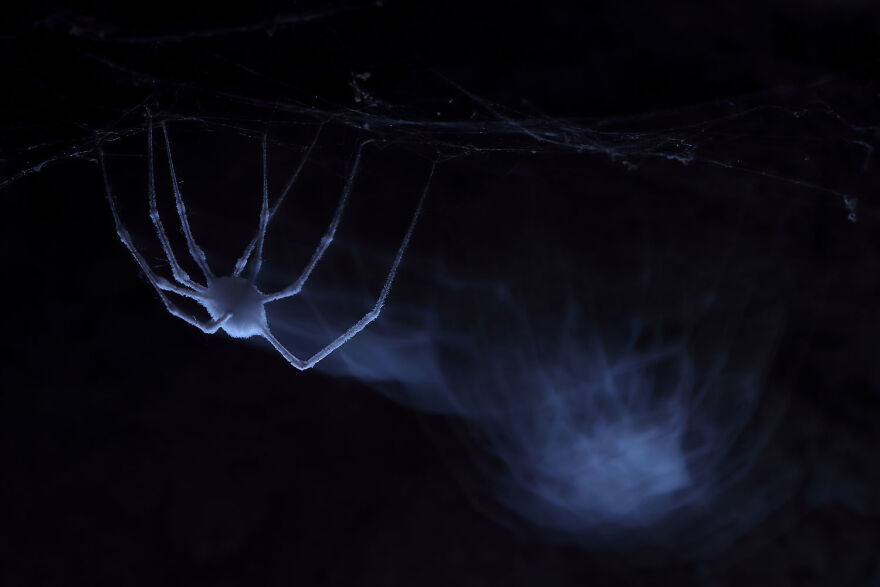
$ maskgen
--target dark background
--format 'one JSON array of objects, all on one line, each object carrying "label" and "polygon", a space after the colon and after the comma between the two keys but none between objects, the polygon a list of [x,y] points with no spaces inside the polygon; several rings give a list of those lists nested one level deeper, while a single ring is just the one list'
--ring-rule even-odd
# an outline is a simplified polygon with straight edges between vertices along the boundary
[{"label": "dark background", "polygon": [[[872,1],[792,1],[539,3],[523,5],[388,1],[383,4],[251,3],[228,9],[156,4],[82,3],[74,10],[46,2],[0,9],[0,168],[6,301],[0,406],[0,581],[4,585],[880,585],[880,478],[878,466],[880,398],[876,175],[878,9]],[[537,144],[498,133],[503,153],[477,152],[442,165],[396,294],[401,303],[431,305],[448,287],[425,277],[441,264],[459,279],[507,284],[539,320],[559,306],[553,290],[561,282],[589,295],[609,323],[621,316],[690,312],[691,299],[710,291],[732,307],[745,296],[783,322],[767,370],[767,386],[788,400],[765,467],[795,471],[784,497],[717,553],[696,556],[682,547],[650,555],[608,542],[598,548],[547,535],[482,505],[454,420],[409,409],[356,379],[294,370],[266,347],[203,334],[168,315],[114,233],[92,147],[96,133],[138,129],[141,103],[165,114],[196,113],[257,121],[256,128],[287,117],[276,105],[296,103],[295,113],[314,125],[311,107],[352,120],[410,119],[422,125],[399,148],[414,162],[398,176],[387,158],[370,164],[391,176],[380,209],[397,209],[397,216],[356,212],[349,243],[404,226],[396,195],[419,185],[433,146],[472,143],[474,137],[440,132],[428,122],[494,117],[445,79],[496,105],[502,114],[556,121],[577,117],[596,127],[662,129],[691,125],[697,160],[689,165],[632,152],[634,171],[605,155]],[[245,179],[258,177],[256,141],[235,151]],[[348,160],[325,153],[318,161],[340,177]],[[212,149],[183,154],[210,174]],[[709,124],[731,101],[743,104],[727,124]],[[353,75],[368,71],[367,97],[357,102]],[[260,101],[252,110],[223,101],[223,92]],[[858,198],[857,222],[849,221],[841,193]],[[339,144],[355,146],[356,134],[342,129]],[[757,115],[743,114],[749,105],[773,105]],[[639,268],[659,276],[646,286]],[[285,21],[295,15],[315,15],[303,23]]]}]

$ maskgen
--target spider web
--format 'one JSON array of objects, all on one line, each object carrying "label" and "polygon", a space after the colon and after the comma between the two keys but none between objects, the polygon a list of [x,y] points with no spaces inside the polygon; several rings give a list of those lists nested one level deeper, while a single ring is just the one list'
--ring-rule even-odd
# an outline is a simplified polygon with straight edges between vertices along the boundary
[{"label": "spider web", "polygon": [[[786,84],[755,92],[676,108],[603,117],[552,115],[542,112],[522,96],[517,107],[489,101],[438,70],[413,70],[405,84],[396,83],[385,97],[382,81],[368,71],[352,72],[331,84],[324,97],[228,57],[207,51],[198,60],[205,79],[194,82],[152,72],[128,45],[149,45],[162,48],[200,39],[215,41],[231,36],[261,33],[270,37],[278,28],[295,27],[373,7],[353,4],[273,16],[265,21],[248,25],[138,34],[117,30],[73,13],[60,13],[38,24],[47,30],[66,34],[71,39],[77,67],[93,70],[109,87],[126,94],[123,109],[113,104],[82,117],[31,125],[22,116],[7,133],[0,170],[0,189],[52,165],[72,159],[93,159],[94,143],[143,132],[130,113],[142,105],[157,107],[156,120],[198,121],[253,136],[271,125],[328,123],[345,126],[386,141],[431,147],[440,159],[492,153],[548,153],[569,151],[602,157],[633,171],[652,160],[715,167],[833,197],[850,220],[856,221],[858,201],[867,199],[876,180],[874,157],[879,122],[872,116],[877,64],[871,63],[848,73],[827,74],[800,84]],[[21,50],[24,40],[10,34],[3,41],[11,51]]]}]

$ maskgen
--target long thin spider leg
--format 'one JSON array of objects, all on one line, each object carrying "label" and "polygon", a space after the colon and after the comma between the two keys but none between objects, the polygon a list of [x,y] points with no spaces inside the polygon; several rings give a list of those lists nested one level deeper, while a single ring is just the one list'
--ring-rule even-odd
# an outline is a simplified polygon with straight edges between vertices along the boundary
[{"label": "long thin spider leg", "polygon": [[262,334],[279,353],[293,366],[300,370],[305,370],[311,367],[306,361],[297,357],[292,353],[286,349],[280,341],[278,341],[268,328],[264,328]]},{"label": "long thin spider leg", "polygon": [[264,133],[262,143],[262,201],[260,219],[257,235],[257,239],[256,254],[250,267],[249,283],[253,284],[261,268],[264,241],[269,218],[268,193],[268,172],[267,135]]},{"label": "long thin spider leg", "polygon": [[326,122],[320,123],[313,139],[296,169],[288,181],[278,199],[271,209],[270,218],[274,215],[297,180],[299,175],[310,157],[312,152],[318,141]]},{"label": "long thin spider leg", "polygon": [[264,221],[262,212],[258,230],[245,249],[242,255],[237,261],[233,272],[233,276],[238,277],[244,269],[259,240],[265,238],[266,228],[293,186],[309,158],[318,140],[325,123],[322,122],[299,164],[285,186],[281,194],[269,211]]},{"label": "long thin spider leg", "polygon": [[433,163],[431,168],[427,182],[421,196],[415,212],[402,242],[397,252],[380,294],[371,310],[366,313],[361,319],[329,344],[308,359],[300,359],[287,350],[274,336],[267,327],[263,329],[263,336],[296,368],[302,370],[309,369],[351,339],[379,316],[389,293],[397,271],[410,240],[424,203],[437,163]]},{"label": "long thin spider leg", "polygon": [[196,320],[191,321],[187,321],[192,324],[207,334],[212,334],[216,333],[231,316],[232,312],[228,312],[217,319],[212,319],[203,325]]},{"label": "long thin spider leg", "polygon": [[342,216],[358,170],[364,146],[374,141],[368,140],[359,145],[354,161],[352,165],[341,197],[338,203],[332,220],[320,242],[303,272],[291,286],[272,294],[267,294],[264,298],[267,302],[297,295],[301,290],[332,241]]},{"label": "long thin spider leg", "polygon": [[105,162],[103,150],[99,143],[97,148],[106,195],[110,206],[118,236],[133,257],[152,285],[157,292],[168,312],[208,334],[216,332],[232,314],[228,313],[219,318],[204,323],[182,311],[168,297],[164,291],[171,291],[180,295],[201,301],[204,297],[197,292],[192,292],[174,284],[153,272],[149,265],[134,245],[130,235],[121,220],[111,188]]},{"label": "long thin spider leg", "polygon": [[208,265],[205,253],[198,245],[192,233],[188,219],[185,205],[181,196],[172,157],[170,142],[165,121],[161,121],[161,125],[163,132],[171,179],[179,218],[186,238],[189,251],[191,255],[202,271],[209,284],[215,277]]},{"label": "long thin spider leg", "polygon": [[169,240],[157,208],[157,201],[155,183],[154,152],[153,147],[153,126],[152,117],[148,111],[147,141],[148,155],[148,189],[150,212],[150,217],[157,235],[170,265],[174,278],[180,283],[203,293],[206,288],[195,282],[185,270],[180,266]]}]

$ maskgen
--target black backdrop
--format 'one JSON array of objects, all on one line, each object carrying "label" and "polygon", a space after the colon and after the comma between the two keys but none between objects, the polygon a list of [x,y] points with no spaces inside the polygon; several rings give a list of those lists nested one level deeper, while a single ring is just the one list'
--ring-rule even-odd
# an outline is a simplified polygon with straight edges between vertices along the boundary
[{"label": "black backdrop", "polygon": [[[869,1],[641,2],[518,5],[389,1],[380,4],[248,4],[232,8],[87,2],[73,10],[49,3],[0,8],[3,241],[6,300],[0,417],[0,582],[5,585],[535,585],[676,584],[871,585],[880,583],[880,477],[876,474],[879,408],[876,185],[878,9]],[[443,163],[391,302],[431,305],[449,289],[447,274],[471,283],[504,283],[537,325],[562,305],[559,283],[591,296],[597,324],[694,308],[705,281],[723,308],[738,307],[750,325],[739,344],[758,348],[772,338],[764,384],[786,400],[753,491],[776,470],[791,471],[775,499],[720,548],[699,556],[677,543],[659,554],[608,539],[589,543],[540,531],[487,503],[488,487],[461,444],[461,421],[410,408],[357,377],[295,371],[267,347],[203,334],[168,316],[115,235],[92,148],[96,134],[142,125],[138,105],[147,104],[161,114],[211,115],[218,102],[226,119],[256,120],[256,131],[285,119],[284,103],[315,127],[311,106],[342,121],[416,120],[417,131],[373,166],[378,205],[357,210],[347,242],[392,247],[410,209],[393,199],[420,186],[432,152],[456,157]],[[475,144],[463,131],[442,135],[432,123],[468,120],[538,119],[541,130],[577,117],[588,127],[663,129],[691,125],[697,160],[687,165],[636,149],[623,159],[511,137],[509,125],[468,156],[440,143]],[[259,178],[255,140],[226,155],[241,162],[243,181]],[[214,146],[180,155],[204,175],[212,174]],[[223,92],[261,100],[256,112],[225,103]],[[710,125],[727,102],[743,104],[728,126]],[[348,159],[328,153],[318,160],[339,178]],[[326,210],[317,204],[306,224],[318,236]],[[472,360],[489,364],[488,341],[479,342]],[[142,196],[135,185],[123,196],[133,210]],[[750,104],[774,104],[769,113],[743,114]],[[118,142],[116,164],[137,147]],[[340,144],[352,148],[357,133],[342,130]],[[478,320],[454,307],[463,324]]]}]

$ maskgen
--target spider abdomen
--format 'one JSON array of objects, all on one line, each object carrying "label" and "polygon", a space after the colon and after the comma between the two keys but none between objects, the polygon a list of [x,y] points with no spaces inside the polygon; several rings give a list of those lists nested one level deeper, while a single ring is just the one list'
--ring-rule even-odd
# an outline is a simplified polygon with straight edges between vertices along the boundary
[{"label": "spider abdomen", "polygon": [[257,335],[262,335],[267,325],[263,294],[247,279],[240,277],[222,277],[214,280],[209,286],[201,302],[213,319],[217,319],[229,313],[229,317],[223,324],[221,328],[232,337],[239,338],[246,338]]}]

